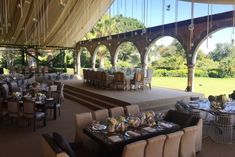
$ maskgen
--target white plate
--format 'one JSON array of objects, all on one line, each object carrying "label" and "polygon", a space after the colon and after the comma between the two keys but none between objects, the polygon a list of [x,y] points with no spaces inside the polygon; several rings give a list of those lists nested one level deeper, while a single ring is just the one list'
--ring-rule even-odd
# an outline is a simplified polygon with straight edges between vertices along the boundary
[{"label": "white plate", "polygon": [[105,130],[107,127],[106,125],[97,124],[97,125],[92,126],[92,130],[97,131]]},{"label": "white plate", "polygon": [[54,100],[54,98],[48,98],[45,100]]}]

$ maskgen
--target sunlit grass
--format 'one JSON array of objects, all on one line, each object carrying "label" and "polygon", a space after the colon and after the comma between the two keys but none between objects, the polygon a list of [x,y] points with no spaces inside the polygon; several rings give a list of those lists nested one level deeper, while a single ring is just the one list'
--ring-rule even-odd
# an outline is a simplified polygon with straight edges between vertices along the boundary
[{"label": "sunlit grass", "polygon": [[[228,97],[228,94],[232,93],[233,90],[235,90],[235,78],[222,78],[224,79],[218,78],[195,78],[194,92],[204,93],[206,97],[210,95],[215,95],[226,94]],[[187,78],[171,77],[154,77],[152,81],[152,86],[165,87],[175,89],[185,90],[185,89],[187,85]]]}]

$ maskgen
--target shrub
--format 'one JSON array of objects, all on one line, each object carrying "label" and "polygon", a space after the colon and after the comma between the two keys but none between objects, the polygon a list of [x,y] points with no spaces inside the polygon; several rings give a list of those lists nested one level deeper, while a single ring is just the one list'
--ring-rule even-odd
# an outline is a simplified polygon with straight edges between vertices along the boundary
[{"label": "shrub", "polygon": [[162,77],[186,77],[187,75],[187,69],[173,70],[159,69],[158,69],[154,71],[153,76]]},{"label": "shrub", "polygon": [[196,69],[195,72],[195,77],[208,77],[208,72],[204,70],[198,69]]},{"label": "shrub", "polygon": [[212,70],[208,71],[208,76],[214,78],[220,78],[220,75],[218,71],[216,70]]}]

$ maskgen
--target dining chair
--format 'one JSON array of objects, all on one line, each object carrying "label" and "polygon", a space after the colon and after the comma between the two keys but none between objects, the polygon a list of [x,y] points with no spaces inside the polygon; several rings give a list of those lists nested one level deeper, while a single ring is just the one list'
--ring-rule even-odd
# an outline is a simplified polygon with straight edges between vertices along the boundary
[{"label": "dining chair", "polygon": [[18,119],[20,115],[19,110],[19,104],[17,100],[11,99],[9,101],[8,99],[7,108],[7,113],[8,117],[12,120],[13,123],[13,119],[14,121],[15,119],[18,124],[18,120],[20,119]]},{"label": "dining chair", "polygon": [[50,85],[49,87],[49,91],[47,92],[49,92],[48,96],[51,97],[52,97],[52,93],[57,91],[57,85]]},{"label": "dining chair", "polygon": [[82,144],[86,142],[89,137],[87,136],[83,133],[83,129],[87,127],[92,124],[92,120],[93,121],[91,112],[88,112],[84,113],[80,113],[75,115],[75,143],[82,143]]},{"label": "dining chair", "polygon": [[144,153],[146,144],[147,143],[146,140],[142,140],[140,141],[134,142],[126,145],[123,150],[122,155],[122,157],[144,157]]},{"label": "dining chair", "polygon": [[87,70],[85,69],[83,69],[83,83],[86,84],[87,84]]},{"label": "dining chair", "polygon": [[179,149],[180,143],[181,138],[184,133],[183,131],[176,131],[178,132],[171,133],[166,135],[167,137],[165,141],[163,152],[163,157],[178,157],[179,153]]},{"label": "dining chair", "polygon": [[184,133],[181,138],[180,147],[179,156],[182,157],[196,157],[195,145],[196,141],[195,142],[196,135],[196,131],[197,133],[198,127],[196,126],[190,126],[192,127],[188,127],[183,129]]},{"label": "dining chair", "polygon": [[115,89],[119,89],[118,88],[120,85],[124,91],[127,87],[127,84],[125,78],[125,76],[123,72],[117,72],[115,73],[114,74],[113,84]]},{"label": "dining chair", "polygon": [[54,111],[54,106],[56,109],[56,113],[53,114],[57,114],[57,110],[59,114],[60,117],[61,113],[60,106],[61,108],[60,99],[60,93],[56,91],[53,92],[51,92],[51,98],[53,98],[54,103],[48,103],[46,107],[47,111],[48,109],[51,116],[53,111]]},{"label": "dining chair", "polygon": [[226,144],[232,144],[233,140],[233,115],[229,114],[217,113],[214,118],[213,125],[213,126],[211,130],[212,131],[211,134],[212,139],[217,143]]},{"label": "dining chair", "polygon": [[102,110],[98,110],[93,112],[94,116],[94,118],[96,121],[103,122],[109,117],[109,114],[108,109],[100,109]]},{"label": "dining chair", "polygon": [[110,116],[113,117],[121,116],[125,116],[123,107],[114,107],[109,109],[110,112]]},{"label": "dining chair", "polygon": [[102,87],[102,73],[103,72],[99,71],[94,72],[96,73],[95,84],[95,86],[100,87]]},{"label": "dining chair", "polygon": [[153,70],[151,69],[147,69],[147,77],[144,77],[144,86],[147,86],[148,85],[151,90],[151,83],[153,75]]},{"label": "dining chair", "polygon": [[4,120],[6,119],[7,115],[7,108],[5,105],[4,107],[3,98],[0,97],[0,127],[2,125]]},{"label": "dining chair", "polygon": [[105,89],[108,87],[109,87],[107,75],[108,74],[104,71],[102,71],[101,74],[101,87]]},{"label": "dining chair", "polygon": [[137,72],[134,74],[134,78],[131,80],[130,81],[130,91],[132,88],[133,85],[135,90],[138,89],[142,89],[143,91],[144,87],[144,73],[142,72]]},{"label": "dining chair", "polygon": [[4,99],[5,100],[11,98],[10,91],[9,90],[9,86],[6,84],[2,84],[1,87],[2,96]]},{"label": "dining chair", "polygon": [[37,130],[36,129],[36,123],[37,121],[41,121],[41,120],[43,121],[43,125],[46,126],[46,116],[45,112],[42,112],[36,111],[36,106],[35,102],[29,100],[25,100],[23,103],[23,117],[27,120],[29,120],[33,122],[33,131]]},{"label": "dining chair", "polygon": [[131,116],[132,114],[132,116],[137,115],[140,111],[139,106],[137,105],[127,105],[129,106],[125,106],[126,110],[126,114],[127,116]]},{"label": "dining chair", "polygon": [[161,135],[151,138],[147,139],[147,144],[145,150],[145,157],[162,157],[163,155],[163,150],[166,137],[165,135]]}]

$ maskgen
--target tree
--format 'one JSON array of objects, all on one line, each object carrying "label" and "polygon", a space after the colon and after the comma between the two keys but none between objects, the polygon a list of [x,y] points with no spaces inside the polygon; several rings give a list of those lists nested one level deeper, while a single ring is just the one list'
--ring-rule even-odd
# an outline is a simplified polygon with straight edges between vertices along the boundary
[{"label": "tree", "polygon": [[91,56],[89,52],[88,52],[86,48],[83,47],[80,49],[81,53],[80,57],[81,63],[81,67],[84,68],[91,68],[92,64],[91,63]]},{"label": "tree", "polygon": [[234,50],[233,46],[231,44],[227,43],[218,43],[217,45],[216,43],[216,47],[213,51],[212,50],[209,54],[211,58],[215,61],[219,61],[231,55]]},{"label": "tree", "polygon": [[[118,15],[113,17],[111,17],[107,14],[100,19],[90,32],[89,32],[85,35],[84,40],[87,40],[95,38],[99,38],[105,36],[109,36],[109,35],[121,33],[131,31],[138,29],[142,29],[145,28],[144,24],[140,22],[136,19],[128,17],[123,17],[122,15]],[[119,48],[119,53],[118,57],[122,58],[122,61],[127,62],[131,64],[137,65],[140,63],[139,59],[136,59],[139,54],[138,53],[132,43],[128,43],[123,46],[121,45],[120,50]],[[107,56],[109,56],[109,53],[106,48],[105,50],[99,50],[96,57],[100,59],[100,66],[102,66],[109,65],[108,61],[106,61]]]},{"label": "tree", "polygon": [[[118,61],[117,65],[120,67],[129,67],[133,66],[138,67],[140,64],[140,55],[137,49],[133,44],[134,43],[128,42],[126,42],[124,43],[119,46],[118,53]],[[129,64],[122,63],[125,62]]]}]

